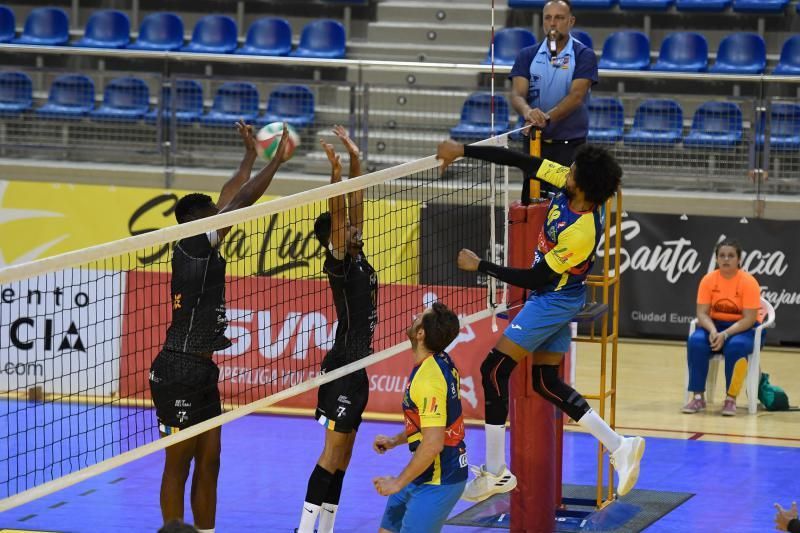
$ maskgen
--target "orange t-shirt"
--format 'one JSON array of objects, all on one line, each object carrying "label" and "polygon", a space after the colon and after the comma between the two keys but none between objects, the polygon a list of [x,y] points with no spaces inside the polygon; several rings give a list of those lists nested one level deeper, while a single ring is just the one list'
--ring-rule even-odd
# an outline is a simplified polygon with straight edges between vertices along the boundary
[{"label": "orange t-shirt", "polygon": [[[760,309],[760,286],[754,277],[748,273],[740,269],[732,279],[725,279],[720,273],[719,268],[703,276],[698,289],[697,304],[710,304],[710,317],[714,320],[733,322],[740,320],[745,309]],[[759,316],[758,322],[762,321]]]}]

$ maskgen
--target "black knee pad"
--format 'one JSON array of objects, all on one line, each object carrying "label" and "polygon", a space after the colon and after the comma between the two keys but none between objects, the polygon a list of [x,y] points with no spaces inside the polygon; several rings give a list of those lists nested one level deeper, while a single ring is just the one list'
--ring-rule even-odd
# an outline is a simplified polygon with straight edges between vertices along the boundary
[{"label": "black knee pad", "polygon": [[508,413],[508,395],[510,375],[517,363],[510,357],[493,348],[480,367],[485,401],[485,420],[487,424],[498,425],[505,424]]},{"label": "black knee pad", "polygon": [[545,399],[558,407],[575,421],[580,420],[584,414],[591,409],[587,401],[574,389],[561,380],[558,374],[558,366],[552,365],[535,365],[532,367],[533,389]]}]

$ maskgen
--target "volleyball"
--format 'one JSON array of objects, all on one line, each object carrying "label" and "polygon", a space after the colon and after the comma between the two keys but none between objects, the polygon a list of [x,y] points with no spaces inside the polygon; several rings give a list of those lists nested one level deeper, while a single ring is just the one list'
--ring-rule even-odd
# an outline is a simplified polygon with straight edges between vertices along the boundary
[{"label": "volleyball", "polygon": [[[278,148],[283,132],[283,122],[274,122],[268,124],[259,130],[256,136],[256,150],[259,156],[266,161],[270,161],[274,156]],[[293,153],[300,143],[300,138],[296,131],[289,125],[287,125],[289,137],[287,152],[287,160],[292,157]]]}]

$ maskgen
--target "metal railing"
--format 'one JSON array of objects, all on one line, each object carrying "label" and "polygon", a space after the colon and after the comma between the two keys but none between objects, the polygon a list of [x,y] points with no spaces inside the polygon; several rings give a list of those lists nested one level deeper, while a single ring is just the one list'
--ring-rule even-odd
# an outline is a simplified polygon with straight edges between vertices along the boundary
[{"label": "metal railing", "polygon": [[[240,157],[238,138],[225,128],[240,114],[258,126],[287,117],[295,121],[303,142],[297,158],[305,172],[327,171],[315,141],[337,123],[346,124],[362,147],[368,169],[382,168],[431,154],[437,141],[447,137],[461,119],[462,105],[472,92],[484,90],[491,68],[486,65],[359,60],[353,59],[327,60],[299,58],[10,45],[0,45],[0,54],[23,54],[37,58],[67,54],[91,65],[79,70],[94,86],[84,97],[86,113],[71,115],[47,112],[48,99],[52,104],[56,80],[76,70],[39,67],[3,68],[0,72],[21,71],[31,80],[30,108],[18,113],[3,112],[0,127],[0,156],[4,157],[164,165],[166,177],[174,166],[228,167]],[[626,186],[645,188],[691,188],[752,194],[797,194],[800,190],[800,76],[732,75],[601,70],[601,85],[590,97],[590,142],[602,143],[616,154],[626,171]],[[664,94],[665,83],[694,87],[724,87],[711,96]],[[146,108],[140,116],[99,112],[104,104],[142,105]],[[13,83],[3,78],[2,101],[15,97]],[[140,78],[137,90],[118,80]],[[495,74],[504,78],[511,68],[497,65]],[[200,91],[192,97],[181,90],[190,84]],[[647,90],[653,80],[659,80],[661,92]],[[123,65],[124,70],[106,68],[110,63]],[[513,109],[508,127],[517,125]],[[196,115],[187,118],[186,111],[193,109]],[[636,87],[636,92],[626,90],[626,85]]]}]

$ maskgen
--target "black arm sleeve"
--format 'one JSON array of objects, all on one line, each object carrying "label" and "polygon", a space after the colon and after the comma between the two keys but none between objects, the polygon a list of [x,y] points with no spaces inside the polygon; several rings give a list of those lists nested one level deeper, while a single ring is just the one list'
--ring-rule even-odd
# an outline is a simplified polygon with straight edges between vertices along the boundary
[{"label": "black arm sleeve", "polygon": [[550,282],[559,275],[549,267],[546,261],[541,261],[532,268],[528,269],[509,268],[498,265],[483,260],[479,263],[478,270],[479,271],[506,283],[519,287],[532,290],[538,289]]},{"label": "black arm sleeve", "polygon": [[505,148],[496,146],[482,146],[464,145],[464,156],[507,166],[512,166],[520,169],[529,177],[535,177],[543,161],[543,159]]},{"label": "black arm sleeve", "polygon": [[788,523],[787,527],[787,531],[790,533],[800,533],[800,520],[796,519],[793,519]]}]

